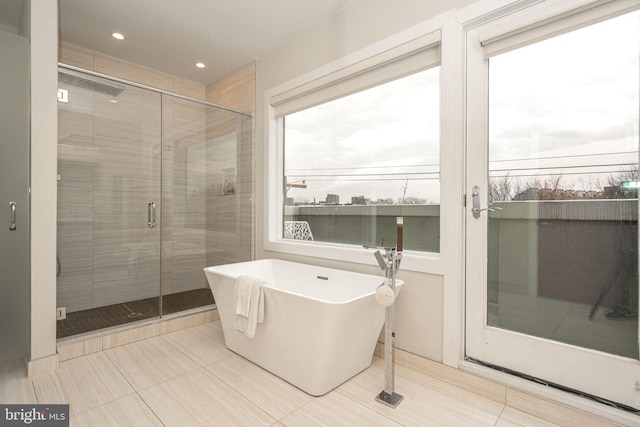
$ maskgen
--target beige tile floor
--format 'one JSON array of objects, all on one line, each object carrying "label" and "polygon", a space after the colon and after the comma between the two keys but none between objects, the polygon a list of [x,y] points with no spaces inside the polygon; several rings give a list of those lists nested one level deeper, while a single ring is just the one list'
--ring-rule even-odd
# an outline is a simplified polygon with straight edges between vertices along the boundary
[{"label": "beige tile floor", "polygon": [[[374,401],[384,384],[384,362],[376,357],[371,367],[324,396],[314,398],[225,348],[219,320],[61,362],[58,370],[28,379],[20,364],[0,366],[0,403],[69,403],[72,426],[382,426],[552,426],[557,425],[510,406],[508,395],[502,404],[488,397],[489,393],[469,391],[454,378],[448,382],[409,362],[396,367],[396,391],[405,397],[397,408],[393,409]],[[591,418],[581,419],[570,413],[567,418],[575,422],[561,425],[611,425]]]}]

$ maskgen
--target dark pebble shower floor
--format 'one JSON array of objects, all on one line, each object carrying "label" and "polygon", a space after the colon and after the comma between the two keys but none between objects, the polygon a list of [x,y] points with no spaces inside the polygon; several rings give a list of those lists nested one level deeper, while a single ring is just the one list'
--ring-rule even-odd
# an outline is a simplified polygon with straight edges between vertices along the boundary
[{"label": "dark pebble shower floor", "polygon": [[[68,313],[65,319],[57,321],[57,335],[58,339],[106,328],[154,318],[159,316],[159,297],[144,299]],[[203,288],[163,296],[163,315],[165,315],[213,304],[214,300],[210,289]]]}]

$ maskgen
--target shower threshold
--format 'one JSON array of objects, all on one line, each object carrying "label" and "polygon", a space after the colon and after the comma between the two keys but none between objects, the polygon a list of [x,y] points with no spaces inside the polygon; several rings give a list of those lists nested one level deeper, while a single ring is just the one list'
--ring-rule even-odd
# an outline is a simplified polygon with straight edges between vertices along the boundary
[{"label": "shower threshold", "polygon": [[[129,323],[159,317],[159,297],[153,297],[144,299],[67,313],[66,319],[57,321],[57,335],[58,339]],[[191,309],[213,304],[214,302],[210,288],[199,289],[176,293],[163,296],[163,316]]]}]

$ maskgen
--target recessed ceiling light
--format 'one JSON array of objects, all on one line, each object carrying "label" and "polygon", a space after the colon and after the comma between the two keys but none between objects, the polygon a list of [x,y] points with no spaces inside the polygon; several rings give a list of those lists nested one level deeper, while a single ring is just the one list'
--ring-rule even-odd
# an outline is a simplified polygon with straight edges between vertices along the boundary
[{"label": "recessed ceiling light", "polygon": [[195,66],[199,68],[205,68],[206,66],[205,64],[201,62],[197,62],[196,64],[195,62]]},{"label": "recessed ceiling light", "polygon": [[118,40],[124,40],[125,38],[126,37],[122,34],[117,32],[113,32],[115,33],[112,33],[112,37]]}]

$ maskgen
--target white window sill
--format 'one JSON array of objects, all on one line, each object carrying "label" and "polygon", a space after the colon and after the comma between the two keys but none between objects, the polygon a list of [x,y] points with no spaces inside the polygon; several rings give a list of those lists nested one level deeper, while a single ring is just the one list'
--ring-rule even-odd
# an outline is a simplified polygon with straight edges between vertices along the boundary
[{"label": "white window sill", "polygon": [[[367,248],[350,245],[343,245],[313,241],[300,241],[279,239],[266,242],[264,250],[294,255],[328,259],[338,261],[354,263],[379,267],[374,256],[375,248]],[[402,263],[401,270],[440,275],[444,275],[441,258],[441,255],[436,253],[426,253],[414,251],[403,251],[402,256]]]}]

